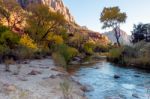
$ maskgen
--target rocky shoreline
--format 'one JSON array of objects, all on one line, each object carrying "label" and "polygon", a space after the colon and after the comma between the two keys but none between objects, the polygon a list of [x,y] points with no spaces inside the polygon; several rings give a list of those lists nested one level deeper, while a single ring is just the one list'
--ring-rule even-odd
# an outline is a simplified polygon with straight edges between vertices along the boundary
[{"label": "rocky shoreline", "polygon": [[53,60],[49,58],[45,59],[35,60],[28,61],[30,60],[25,61],[20,64],[16,64],[10,65],[10,72],[5,72],[5,66],[4,64],[0,64],[0,99],[64,99],[65,97],[69,97],[69,99],[87,99],[85,96],[84,91],[85,87],[84,87],[76,81],[74,79],[70,78],[69,74],[63,70],[63,68],[55,66]]}]

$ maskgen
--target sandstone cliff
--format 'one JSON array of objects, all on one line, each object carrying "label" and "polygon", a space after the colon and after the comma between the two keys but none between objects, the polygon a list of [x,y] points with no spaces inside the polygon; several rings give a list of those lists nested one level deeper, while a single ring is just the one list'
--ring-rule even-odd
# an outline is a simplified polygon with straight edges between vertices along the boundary
[{"label": "sandstone cliff", "polygon": [[59,12],[64,15],[66,20],[69,22],[74,23],[75,21],[73,17],[70,13],[69,9],[65,6],[62,0],[17,0],[23,8],[24,7],[25,7],[29,4],[34,3],[38,3],[45,4],[49,6],[51,10],[58,12]]}]

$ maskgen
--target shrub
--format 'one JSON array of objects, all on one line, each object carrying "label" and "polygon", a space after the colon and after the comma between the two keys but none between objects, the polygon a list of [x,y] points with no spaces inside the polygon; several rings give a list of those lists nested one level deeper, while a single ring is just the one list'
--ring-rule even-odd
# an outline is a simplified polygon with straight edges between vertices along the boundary
[{"label": "shrub", "polygon": [[150,57],[149,59],[150,55],[150,43],[146,43],[142,41],[138,43],[137,43],[132,46],[124,46],[120,48],[116,48],[112,49],[109,51],[109,55],[108,59],[111,61],[116,62],[114,63],[119,63],[124,64],[128,66],[130,65],[141,68],[146,68],[150,69]]},{"label": "shrub", "polygon": [[0,26],[0,32],[1,30],[0,34],[1,32],[0,37],[0,55],[3,56],[6,54],[9,54],[10,52],[11,51],[16,48],[17,48],[17,43],[18,45],[19,39],[20,39],[18,35],[13,32],[9,30],[5,27],[4,26]]},{"label": "shrub", "polygon": [[110,55],[110,57],[115,58],[117,58],[121,56],[123,50],[120,48],[116,48],[112,49],[109,51]]},{"label": "shrub", "polygon": [[74,57],[78,54],[78,50],[74,48],[70,47],[65,44],[64,44],[57,46],[57,50],[55,50],[55,52],[53,56],[54,59],[58,61],[56,62],[63,66],[67,69],[67,66],[72,59]]},{"label": "shrub", "polygon": [[100,43],[99,41],[97,44],[96,42],[96,45],[94,46],[96,46],[94,50],[96,52],[108,52],[110,48],[109,45],[105,45]]},{"label": "shrub", "polygon": [[128,57],[132,57],[136,58],[138,55],[138,50],[136,48],[129,46],[124,46],[123,48],[123,52],[124,56]]},{"label": "shrub", "polygon": [[66,99],[72,99],[72,87],[70,83],[68,82],[70,81],[64,80],[61,84],[60,82],[60,87],[62,91],[63,95],[63,98]]},{"label": "shrub", "polygon": [[29,59],[33,58],[35,50],[33,50],[33,49],[22,46],[21,45],[18,49],[18,54],[16,55],[18,55],[20,59]]},{"label": "shrub", "polygon": [[10,72],[10,66],[8,65],[13,64],[15,63],[13,59],[12,58],[10,59],[6,59],[4,60],[5,66],[5,70],[6,72]]},{"label": "shrub", "polygon": [[38,49],[37,44],[32,40],[28,34],[24,34],[21,38],[20,40],[20,44],[28,48],[30,48],[36,50]]},{"label": "shrub", "polygon": [[58,51],[64,58],[67,64],[71,61],[71,59],[77,55],[78,54],[78,50],[74,48],[70,47],[65,44],[63,44],[59,46]]},{"label": "shrub", "polygon": [[9,48],[5,45],[0,44],[0,55],[3,55],[9,51]]},{"label": "shrub", "polygon": [[118,63],[123,60],[120,58],[122,58],[122,54],[123,50],[122,48],[114,48],[110,50],[109,53],[108,59],[111,61],[116,62],[114,63]]},{"label": "shrub", "polygon": [[47,40],[48,38],[48,45],[50,49],[52,52],[57,50],[57,47],[62,44],[64,43],[63,38],[61,36],[53,34],[49,34]]},{"label": "shrub", "polygon": [[53,59],[55,63],[55,65],[59,66],[63,66],[66,70],[67,69],[67,65],[65,60],[63,56],[59,53],[57,52],[53,52],[52,55]]},{"label": "shrub", "polygon": [[61,36],[53,34],[51,34],[48,36],[48,40],[55,43],[57,45],[64,43],[63,42],[63,38]]},{"label": "shrub", "polygon": [[90,55],[94,53],[95,45],[96,44],[92,41],[88,41],[84,44],[84,48],[83,46],[85,52]]},{"label": "shrub", "polygon": [[0,39],[0,44],[8,46],[10,49],[13,48],[15,48],[18,43],[19,43],[19,38],[20,40],[19,36],[11,31],[5,31],[5,32],[1,34]]},{"label": "shrub", "polygon": [[9,30],[6,26],[0,25],[0,37],[2,33],[8,30]]}]

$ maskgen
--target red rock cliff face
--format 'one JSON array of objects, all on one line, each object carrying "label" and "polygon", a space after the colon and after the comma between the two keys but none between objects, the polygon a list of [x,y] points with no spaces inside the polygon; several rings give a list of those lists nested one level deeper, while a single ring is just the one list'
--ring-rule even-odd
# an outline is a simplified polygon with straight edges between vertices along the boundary
[{"label": "red rock cliff face", "polygon": [[64,15],[66,20],[69,22],[70,22],[74,23],[75,21],[73,17],[70,13],[69,9],[65,6],[62,0],[17,0],[20,4],[22,7],[26,7],[28,4],[35,3],[39,3],[43,4],[48,5],[50,9],[54,11],[59,12]]}]

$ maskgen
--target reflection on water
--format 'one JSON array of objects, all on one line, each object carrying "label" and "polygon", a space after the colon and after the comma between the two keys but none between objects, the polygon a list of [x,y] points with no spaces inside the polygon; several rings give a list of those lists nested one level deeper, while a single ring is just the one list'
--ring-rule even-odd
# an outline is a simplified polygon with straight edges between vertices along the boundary
[{"label": "reflection on water", "polygon": [[[72,71],[71,73],[74,78],[79,80],[80,82],[80,83],[92,86],[95,89],[91,91],[86,93],[89,99],[138,99],[136,98],[143,99],[148,99],[148,94],[149,96],[148,89],[149,87],[150,89],[150,73],[148,73],[148,72],[135,69],[128,68],[124,68],[113,65],[105,61],[103,61],[95,64],[91,64],[87,66],[81,66],[76,69],[71,69]],[[120,76],[120,78],[118,79],[114,79],[114,77],[112,77],[116,74]]]}]

